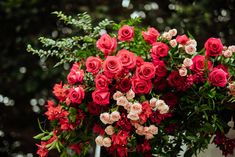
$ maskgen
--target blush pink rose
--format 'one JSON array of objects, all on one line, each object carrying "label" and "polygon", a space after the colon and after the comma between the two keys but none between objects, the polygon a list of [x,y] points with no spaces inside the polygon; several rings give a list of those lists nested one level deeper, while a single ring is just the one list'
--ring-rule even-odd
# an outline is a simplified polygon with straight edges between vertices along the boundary
[{"label": "blush pink rose", "polygon": [[84,89],[80,86],[79,86],[75,88],[71,88],[69,92],[68,97],[72,103],[82,104],[81,103],[83,99],[84,99],[85,95]]},{"label": "blush pink rose", "polygon": [[103,146],[103,138],[104,140],[103,136],[100,136],[100,135],[96,137],[95,141],[97,145],[102,146]]},{"label": "blush pink rose", "polygon": [[227,74],[224,70],[215,68],[209,73],[209,77],[208,81],[214,86],[223,87],[225,87],[227,83]]},{"label": "blush pink rose", "polygon": [[105,128],[105,132],[106,134],[111,136],[112,135],[115,133],[114,128],[112,125],[110,125]]},{"label": "blush pink rose", "polygon": [[87,71],[93,74],[94,75],[98,73],[99,72],[102,65],[102,60],[100,58],[91,56],[87,58],[86,63],[86,71]]},{"label": "blush pink rose", "polygon": [[157,39],[160,35],[160,33],[155,28],[151,27],[150,26],[146,32],[142,31],[142,35],[145,41],[149,43],[150,44],[152,44],[157,41]]},{"label": "blush pink rose", "polygon": [[103,146],[106,147],[110,147],[111,146],[111,142],[112,142],[110,138],[109,137],[105,137],[103,140]]},{"label": "blush pink rose", "polygon": [[118,39],[121,41],[128,41],[128,42],[132,40],[134,36],[134,27],[128,26],[129,25],[125,25],[121,27],[118,32]]},{"label": "blush pink rose", "polygon": [[106,112],[101,114],[100,115],[100,119],[103,124],[110,124],[111,120],[110,119],[110,114]]},{"label": "blush pink rose", "polygon": [[115,111],[111,113],[110,116],[110,120],[114,122],[119,120],[121,117],[119,112],[117,111]]},{"label": "blush pink rose", "polygon": [[122,69],[123,69],[120,58],[115,56],[108,56],[105,60],[103,66],[104,74],[109,78],[113,78],[114,76],[119,74],[120,72],[121,74]]},{"label": "blush pink rose", "polygon": [[92,96],[93,102],[102,106],[107,105],[109,104],[110,96],[110,92],[106,91],[99,90],[95,90],[92,94]]},{"label": "blush pink rose", "polygon": [[206,56],[210,56],[214,57],[219,55],[222,54],[223,46],[223,45],[220,39],[218,38],[209,38],[206,42],[204,46],[205,46],[206,52]]},{"label": "blush pink rose", "polygon": [[137,114],[140,114],[142,111],[142,105],[139,103],[134,103],[131,105],[130,112]]},{"label": "blush pink rose", "polygon": [[96,44],[97,48],[101,49],[99,50],[103,52],[105,56],[111,55],[112,52],[114,52],[117,46],[117,43],[116,38],[112,38],[107,34],[103,34],[97,42]]}]

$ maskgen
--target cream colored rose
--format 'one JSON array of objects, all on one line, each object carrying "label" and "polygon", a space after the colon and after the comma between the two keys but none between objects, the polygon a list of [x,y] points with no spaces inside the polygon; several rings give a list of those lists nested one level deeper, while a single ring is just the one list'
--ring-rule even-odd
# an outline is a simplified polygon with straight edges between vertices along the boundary
[{"label": "cream colored rose", "polygon": [[134,103],[129,107],[131,107],[130,110],[130,112],[137,114],[140,114],[142,111],[142,105],[139,103]]},{"label": "cream colored rose", "polygon": [[95,141],[97,145],[102,146],[103,146],[103,138],[104,140],[103,136],[100,136],[100,135],[96,137]]},{"label": "cream colored rose", "polygon": [[126,109],[129,114],[132,103],[130,102],[128,103],[124,106],[123,105],[124,109]]},{"label": "cream colored rose", "polygon": [[153,134],[149,133],[148,133],[146,134],[145,135],[145,139],[150,140],[148,139],[153,139],[154,138]]},{"label": "cream colored rose", "polygon": [[162,38],[167,40],[171,40],[172,38],[171,34],[167,32],[165,32],[162,34]]},{"label": "cream colored rose", "polygon": [[108,147],[112,146],[111,145],[111,141],[112,142],[110,138],[109,137],[105,137],[103,140],[103,146]]},{"label": "cream colored rose", "polygon": [[170,40],[169,45],[170,43],[171,47],[176,47],[177,45],[177,43],[176,39],[172,39],[174,40]]},{"label": "cream colored rose", "polygon": [[105,130],[106,134],[111,136],[112,135],[114,134],[114,127],[111,125],[110,125],[106,127]]},{"label": "cream colored rose", "polygon": [[153,110],[156,106],[157,99],[155,98],[151,98],[150,101],[150,105],[152,108]]},{"label": "cream colored rose", "polygon": [[192,59],[188,58],[185,58],[183,62],[183,65],[186,67],[190,67],[193,63]]},{"label": "cream colored rose", "polygon": [[131,88],[126,94],[126,98],[129,100],[132,100],[135,96],[135,94]]},{"label": "cream colored rose", "polygon": [[165,101],[163,100],[157,100],[156,102],[156,106],[157,110],[160,106],[166,105]]},{"label": "cream colored rose", "polygon": [[110,114],[106,112],[101,114],[100,115],[100,119],[102,122],[102,123],[106,124],[110,123]]},{"label": "cream colored rose", "polygon": [[119,91],[117,91],[117,92],[113,94],[113,99],[116,100],[120,97],[123,96],[123,93]]},{"label": "cream colored rose", "polygon": [[124,96],[120,96],[122,97],[117,98],[117,105],[121,106],[125,106],[128,102],[127,98]]},{"label": "cream colored rose", "polygon": [[190,45],[185,46],[185,52],[188,54],[193,55],[196,51],[196,47],[194,45],[190,44]]},{"label": "cream colored rose", "polygon": [[233,52],[235,52],[235,45],[232,45],[228,47],[229,50]]},{"label": "cream colored rose", "polygon": [[229,50],[222,51],[222,55],[227,58],[230,58],[233,54],[233,52],[232,51],[228,49]]},{"label": "cream colored rose", "polygon": [[135,121],[136,120],[140,119],[139,118],[138,114],[131,112],[127,115],[127,119],[128,118]]},{"label": "cream colored rose", "polygon": [[167,105],[161,105],[163,106],[159,106],[158,109],[160,113],[160,114],[164,114],[169,112],[169,106]]},{"label": "cream colored rose", "polygon": [[154,135],[156,135],[158,132],[158,127],[157,127],[154,125],[150,125],[149,128],[149,132]]},{"label": "cream colored rose", "polygon": [[230,95],[235,96],[235,82],[231,83],[229,83],[228,87],[230,91],[229,92]]},{"label": "cream colored rose", "polygon": [[182,76],[182,77],[187,75],[187,69],[183,67],[179,69],[179,75]]},{"label": "cream colored rose", "polygon": [[115,111],[111,113],[110,116],[110,120],[113,122],[118,121],[121,117],[119,112],[117,111]]},{"label": "cream colored rose", "polygon": [[177,29],[172,29],[168,31],[172,37],[177,35]]},{"label": "cream colored rose", "polygon": [[189,45],[193,45],[195,48],[197,45],[197,44],[196,40],[192,39],[189,40],[189,42],[188,40],[186,44]]}]

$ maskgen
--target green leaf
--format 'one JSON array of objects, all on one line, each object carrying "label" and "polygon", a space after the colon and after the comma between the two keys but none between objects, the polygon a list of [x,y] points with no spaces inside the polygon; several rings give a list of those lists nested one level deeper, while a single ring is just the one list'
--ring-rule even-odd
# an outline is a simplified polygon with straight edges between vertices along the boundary
[{"label": "green leaf", "polygon": [[41,133],[33,137],[35,139],[40,139],[47,133],[44,132],[42,133]]}]

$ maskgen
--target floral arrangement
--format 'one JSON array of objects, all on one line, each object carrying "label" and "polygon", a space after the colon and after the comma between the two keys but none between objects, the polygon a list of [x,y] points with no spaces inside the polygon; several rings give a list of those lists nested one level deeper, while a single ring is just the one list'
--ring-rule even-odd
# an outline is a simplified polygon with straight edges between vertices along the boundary
[{"label": "floral arrangement", "polygon": [[41,157],[47,157],[50,150],[57,149],[61,156],[84,156],[90,152],[95,144],[102,147],[102,156],[107,153],[113,156],[125,157],[138,154],[140,156],[177,156],[182,149],[182,145],[188,146],[184,156],[191,156],[198,153],[206,148],[212,139],[216,145],[223,145],[223,152],[225,156],[232,153],[235,145],[231,138],[228,145],[223,141],[225,132],[228,127],[221,112],[225,110],[234,110],[235,102],[235,46],[224,46],[220,39],[211,37],[205,43],[203,48],[198,52],[197,43],[191,34],[178,34],[176,29],[171,29],[161,33],[154,27],[143,28],[139,19],[130,19],[117,24],[108,20],[104,20],[96,27],[92,27],[89,15],[80,13],[77,20],[60,12],[55,12],[59,18],[67,24],[75,27],[75,35],[71,37],[56,40],[45,38],[39,39],[48,50],[35,50],[29,44],[28,51],[35,53],[41,57],[56,56],[61,60],[59,64],[67,62],[74,62],[68,74],[65,82],[56,83],[53,88],[53,93],[58,101],[48,100],[45,115],[51,126],[47,129],[40,127],[43,132],[34,137],[42,142],[37,144],[38,148],[37,154]]}]

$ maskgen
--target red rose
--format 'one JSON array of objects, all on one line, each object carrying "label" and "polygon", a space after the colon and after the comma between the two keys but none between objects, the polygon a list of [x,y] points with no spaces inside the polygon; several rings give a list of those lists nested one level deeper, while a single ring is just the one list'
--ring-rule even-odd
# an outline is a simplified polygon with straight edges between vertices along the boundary
[{"label": "red rose", "polygon": [[69,84],[82,83],[84,78],[84,71],[82,70],[76,70],[76,71],[72,69],[71,69],[70,73],[67,75],[67,79]]},{"label": "red rose", "polygon": [[206,52],[206,56],[212,56],[214,57],[219,55],[222,54],[223,46],[223,45],[220,39],[218,38],[210,38],[206,41],[205,46]]},{"label": "red rose", "polygon": [[135,67],[134,66],[136,65],[136,58],[134,54],[134,53],[131,52],[127,50],[123,49],[119,51],[118,50],[117,57],[119,57],[122,64],[123,68],[131,69]]},{"label": "red rose", "polygon": [[104,73],[107,77],[111,78],[118,74],[122,71],[122,65],[120,60],[121,59],[115,56],[108,56],[104,62],[103,66],[104,72]]},{"label": "red rose", "polygon": [[129,132],[121,130],[116,134],[114,134],[111,136],[112,140],[114,146],[123,146],[127,144],[129,136]]},{"label": "red rose", "polygon": [[71,88],[69,92],[68,97],[71,101],[72,103],[76,103],[81,104],[81,103],[85,96],[84,89],[80,86],[79,86],[75,88]]},{"label": "red rose", "polygon": [[145,41],[149,43],[149,44],[153,44],[155,41],[156,43],[156,41],[160,34],[155,28],[151,27],[149,27],[147,32],[142,31],[142,35]]},{"label": "red rose", "polygon": [[87,71],[93,74],[94,75],[98,73],[100,69],[102,64],[102,60],[100,58],[91,56],[87,58],[86,63],[86,71]]},{"label": "red rose", "polygon": [[151,150],[151,146],[148,140],[143,140],[145,141],[141,144],[138,144],[136,150],[137,148],[137,152],[140,152],[145,153],[150,151]]},{"label": "red rose", "polygon": [[141,79],[145,80],[149,80],[153,78],[155,75],[155,68],[153,64],[149,62],[145,62],[139,67],[137,67],[136,72],[136,76],[140,78]]},{"label": "red rose", "polygon": [[166,63],[165,65],[164,61],[160,60],[157,61],[153,62],[153,63],[155,66],[156,72],[156,76],[163,77],[167,75]]},{"label": "red rose", "polygon": [[[205,65],[205,57],[201,55],[198,55],[196,56],[192,59],[193,63],[190,67],[190,71],[191,70],[198,73],[199,72],[200,72],[204,71]],[[207,67],[209,69],[213,68],[212,67],[212,62],[208,60]]]},{"label": "red rose", "polygon": [[102,74],[98,74],[95,78],[95,83],[96,89],[101,90],[108,90],[108,88],[110,81],[106,76]]},{"label": "red rose", "polygon": [[166,89],[167,89],[167,85],[168,85],[167,81],[165,77],[157,77],[154,81],[154,89],[159,90],[157,91],[162,91]]},{"label": "red rose", "polygon": [[155,60],[159,58],[160,57],[166,57],[168,54],[169,48],[165,43],[159,42],[155,42],[157,43],[154,43],[151,50],[150,49],[152,59]]},{"label": "red rose", "polygon": [[[180,91],[184,91],[188,89],[190,87],[186,84],[188,83],[187,81],[187,77],[182,77],[180,76],[178,71],[173,71],[168,77],[168,82],[170,86],[175,88]],[[190,85],[192,84],[193,80],[192,78],[191,82],[192,81]]]},{"label": "red rose", "polygon": [[209,78],[208,80],[212,85],[220,87],[225,87],[227,83],[227,77],[226,79],[227,73],[221,69],[214,68],[209,74]]},{"label": "red rose", "polygon": [[99,90],[95,90],[92,94],[92,98],[94,102],[95,103],[103,106],[109,104],[110,96],[110,92],[106,91]]},{"label": "red rose", "polygon": [[225,72],[226,72],[226,77],[229,78],[230,76],[228,69],[225,65],[219,64],[221,65],[218,65],[214,68],[221,69]]},{"label": "red rose", "polygon": [[178,100],[177,96],[174,94],[169,92],[169,93],[164,94],[163,98],[162,98],[166,103],[168,106],[172,108],[173,107],[177,104]]},{"label": "red rose", "polygon": [[133,39],[134,33],[134,28],[130,26],[126,25],[125,25],[121,27],[118,32],[118,39],[121,41],[131,41]]},{"label": "red rose", "polygon": [[148,94],[151,90],[152,89],[152,85],[151,80],[143,80],[136,77],[135,77],[133,78],[132,79],[132,90],[137,94]]},{"label": "red rose", "polygon": [[123,78],[123,80],[122,78],[120,82],[118,82],[118,84],[119,90],[123,93],[125,93],[129,91],[131,87],[131,80],[128,78]]},{"label": "red rose", "polygon": [[179,44],[186,45],[186,44],[189,40],[189,39],[186,35],[182,35],[180,36],[179,34],[176,38],[176,40]]},{"label": "red rose", "polygon": [[117,46],[117,43],[116,38],[112,38],[107,34],[103,34],[99,40],[98,40],[96,44],[97,48],[98,48],[103,52],[105,56],[111,55],[112,52],[114,52]]},{"label": "red rose", "polygon": [[87,105],[88,108],[88,112],[92,115],[100,115],[101,113],[101,107],[93,102],[88,103],[88,107]]}]

